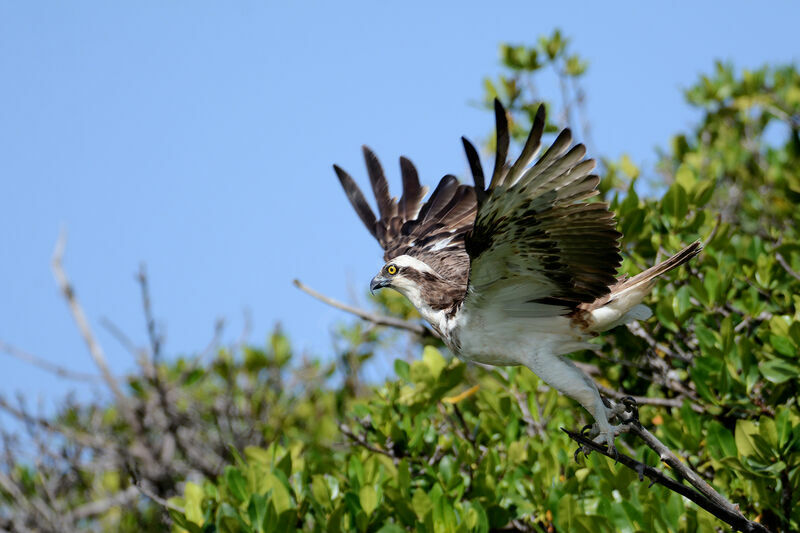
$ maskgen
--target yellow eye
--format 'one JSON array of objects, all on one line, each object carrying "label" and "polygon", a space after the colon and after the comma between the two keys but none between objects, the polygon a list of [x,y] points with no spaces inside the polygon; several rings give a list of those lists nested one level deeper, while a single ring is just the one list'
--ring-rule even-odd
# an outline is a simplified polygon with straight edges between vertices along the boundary
[{"label": "yellow eye", "polygon": [[390,265],[388,266],[387,267],[387,273],[390,275],[394,275],[396,274],[398,270],[396,266],[394,265]]}]

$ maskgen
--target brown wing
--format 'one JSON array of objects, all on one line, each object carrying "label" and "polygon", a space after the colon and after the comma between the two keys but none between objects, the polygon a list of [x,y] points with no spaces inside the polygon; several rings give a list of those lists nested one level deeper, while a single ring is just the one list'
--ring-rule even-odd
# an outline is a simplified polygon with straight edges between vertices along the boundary
[{"label": "brown wing", "polygon": [[369,178],[377,204],[379,218],[375,215],[360,189],[349,174],[335,164],[334,169],[351,203],[361,220],[385,251],[383,260],[388,261],[400,255],[411,255],[429,265],[446,279],[466,285],[469,267],[469,259],[465,250],[465,235],[472,227],[476,211],[475,189],[471,186],[461,185],[454,176],[448,175],[441,180],[427,201],[422,203],[428,188],[420,185],[417,171],[411,161],[403,157],[399,158],[404,192],[399,200],[390,196],[388,183],[379,161],[373,152],[365,146],[363,150]]},{"label": "brown wing", "polygon": [[616,272],[621,262],[618,241],[621,236],[616,230],[613,215],[605,203],[584,201],[597,194],[598,176],[590,174],[595,165],[592,159],[584,159],[585,147],[579,144],[569,148],[572,140],[568,128],[559,134],[553,144],[533,166],[529,167],[539,149],[545,122],[543,106],[537,113],[531,132],[519,158],[512,164],[507,160],[508,144],[508,127],[506,113],[499,101],[495,101],[497,132],[497,157],[489,187],[485,191],[483,172],[477,152],[467,139],[463,140],[477,189],[478,209],[473,229],[466,237],[466,250],[470,258],[470,289],[466,302],[475,305],[488,305],[516,316],[543,316],[569,313],[582,303],[592,302],[608,293],[610,286],[616,282]]}]

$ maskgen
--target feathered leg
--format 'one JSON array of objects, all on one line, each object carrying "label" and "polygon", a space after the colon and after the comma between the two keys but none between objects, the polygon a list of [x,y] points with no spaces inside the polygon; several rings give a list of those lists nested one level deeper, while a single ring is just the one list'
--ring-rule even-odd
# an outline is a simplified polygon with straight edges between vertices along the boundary
[{"label": "feathered leg", "polygon": [[542,357],[537,354],[526,361],[526,366],[550,386],[565,395],[580,403],[592,416],[595,420],[598,434],[594,439],[598,443],[607,445],[610,451],[615,451],[614,439],[622,427],[610,425],[609,419],[622,414],[625,408],[622,404],[610,407],[606,406],[594,382],[569,359],[564,355]]}]

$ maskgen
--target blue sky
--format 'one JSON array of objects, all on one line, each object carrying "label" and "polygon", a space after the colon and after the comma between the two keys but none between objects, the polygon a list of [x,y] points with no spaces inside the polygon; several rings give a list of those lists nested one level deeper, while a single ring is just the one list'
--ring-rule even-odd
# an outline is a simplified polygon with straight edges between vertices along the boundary
[{"label": "blue sky", "polygon": [[[360,145],[366,143],[375,149],[396,184],[398,155],[410,156],[428,184],[449,172],[465,175],[460,135],[481,141],[492,128],[492,114],[468,104],[482,96],[482,79],[499,72],[498,43],[528,43],[559,26],[591,66],[584,80],[595,151],[612,158],[628,152],[634,160],[652,168],[656,146],[666,146],[671,134],[690,127],[696,116],[683,101],[682,91],[721,58],[741,67],[800,60],[796,28],[800,7],[794,2],[603,3],[375,2],[135,2],[0,2],[0,340],[73,369],[91,372],[94,368],[53,280],[49,261],[60,227],[69,233],[65,265],[113,368],[119,373],[134,366],[130,356],[98,324],[105,316],[142,344],[146,338],[135,274],[140,263],[147,263],[157,318],[166,328],[168,353],[193,353],[208,344],[216,318],[227,319],[226,341],[239,337],[245,307],[253,312],[252,342],[260,342],[279,320],[297,346],[323,358],[330,354],[330,328],[345,316],[314,301],[291,286],[294,276],[335,298],[358,302],[381,263],[379,249],[350,209],[330,167],[335,161],[365,184]],[[94,395],[85,385],[72,385],[0,353],[3,395],[20,391],[51,405],[71,388]]]}]

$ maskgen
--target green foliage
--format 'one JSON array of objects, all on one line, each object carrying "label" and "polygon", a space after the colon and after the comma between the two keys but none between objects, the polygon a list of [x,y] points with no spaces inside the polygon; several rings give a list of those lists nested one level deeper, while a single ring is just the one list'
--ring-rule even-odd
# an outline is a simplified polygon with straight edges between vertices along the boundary
[{"label": "green foliage", "polygon": [[[641,170],[628,158],[607,163],[608,177],[602,187],[625,235],[623,271],[633,274],[697,238],[709,240],[702,256],[655,286],[650,303],[656,316],[639,331],[619,328],[601,338],[601,352],[577,354],[582,363],[600,368],[599,384],[631,394],[675,400],[675,407],[642,406],[641,419],[684,460],[751,517],[780,532],[800,529],[800,416],[798,393],[800,330],[800,258],[798,197],[800,178],[798,73],[791,67],[745,72],[737,78],[730,67],[720,66],[687,92],[687,100],[705,113],[695,132],[678,135],[658,166],[667,184],[660,198],[641,198],[634,189]],[[174,501],[187,507],[186,516],[175,514],[176,523],[192,532],[213,523],[217,529],[339,531],[488,531],[499,528],[547,531],[714,531],[721,525],[714,517],[658,485],[650,487],[625,467],[593,455],[577,464],[572,459],[573,446],[558,428],[578,427],[586,421],[579,407],[546,387],[527,369],[474,370],[428,346],[416,361],[395,360],[396,376],[353,403],[326,464],[313,458],[302,445],[285,437],[264,450],[252,450],[227,473]],[[579,60],[566,56],[566,41],[557,33],[533,47],[502,46],[501,57],[511,74],[486,85],[486,99],[499,95],[508,101],[518,124],[524,124],[536,104],[514,81],[559,60],[571,77],[584,72]],[[623,447],[640,460],[658,466],[658,458],[646,447],[625,436]],[[392,296],[381,296],[383,308],[405,318],[416,318],[407,303]]]},{"label": "green foliage", "polygon": [[[484,105],[491,110],[494,98],[500,98],[510,113],[509,127],[512,137],[521,141],[527,137],[534,117],[540,104],[547,103],[550,110],[546,131],[553,132],[565,126],[573,125],[573,116],[584,103],[585,96],[579,82],[588,67],[588,63],[569,50],[569,41],[557,28],[549,37],[541,36],[535,46],[501,44],[500,49],[501,62],[508,70],[495,80],[484,78]],[[541,76],[546,73],[553,75],[558,84],[561,96],[561,107],[558,113],[554,111],[555,107],[540,98],[538,84]]]},{"label": "green foliage", "polygon": [[[589,418],[575,402],[559,396],[525,368],[482,370],[454,360],[435,339],[408,337],[356,322],[339,327],[334,368],[296,359],[286,338],[276,332],[265,349],[221,350],[209,365],[190,358],[163,364],[156,371],[180,391],[174,407],[185,420],[199,421],[197,439],[224,459],[224,466],[189,476],[177,467],[162,476],[160,493],[173,496],[169,513],[174,531],[486,532],[494,530],[537,531],[717,531],[723,525],[716,518],[661,486],[640,482],[635,472],[596,454],[573,461],[574,445],[559,428],[580,428]],[[800,78],[794,66],[740,72],[721,64],[686,92],[688,102],[703,114],[695,130],[677,135],[659,162],[658,198],[637,192],[637,183],[653,174],[627,158],[606,162],[601,192],[616,213],[623,236],[624,272],[633,275],[697,238],[707,241],[703,255],[658,282],[648,302],[656,316],[635,328],[618,328],[597,340],[601,350],[574,355],[602,386],[667,403],[640,406],[641,422],[742,511],[775,531],[800,531],[800,391],[800,238]],[[587,66],[568,50],[568,40],[557,32],[532,47],[503,45],[500,56],[508,71],[496,81],[486,80],[486,102],[498,95],[507,105],[517,141],[522,137],[539,102],[530,82],[547,69],[572,88]],[[113,407],[89,408],[66,408],[57,421],[77,432],[89,432],[97,418],[122,446],[131,442],[130,430]],[[79,504],[130,486],[126,471],[112,469],[99,476],[89,468],[79,471],[84,480],[71,499]],[[102,514],[97,530],[157,530],[159,517],[152,504]],[[373,302],[383,312],[412,321],[420,317],[397,293],[383,291]],[[377,362],[389,352],[396,374],[379,385],[364,383],[360,375],[363,365]],[[619,449],[652,466],[667,469],[650,449],[630,436],[618,439]],[[159,394],[151,378],[136,375],[129,380],[129,393],[147,403]],[[11,475],[30,494],[36,493],[37,469],[20,465]],[[219,423],[215,401],[228,397],[234,423],[229,434]],[[563,122],[568,122],[581,93],[564,98]],[[11,502],[11,495],[0,489],[0,502]]]}]

